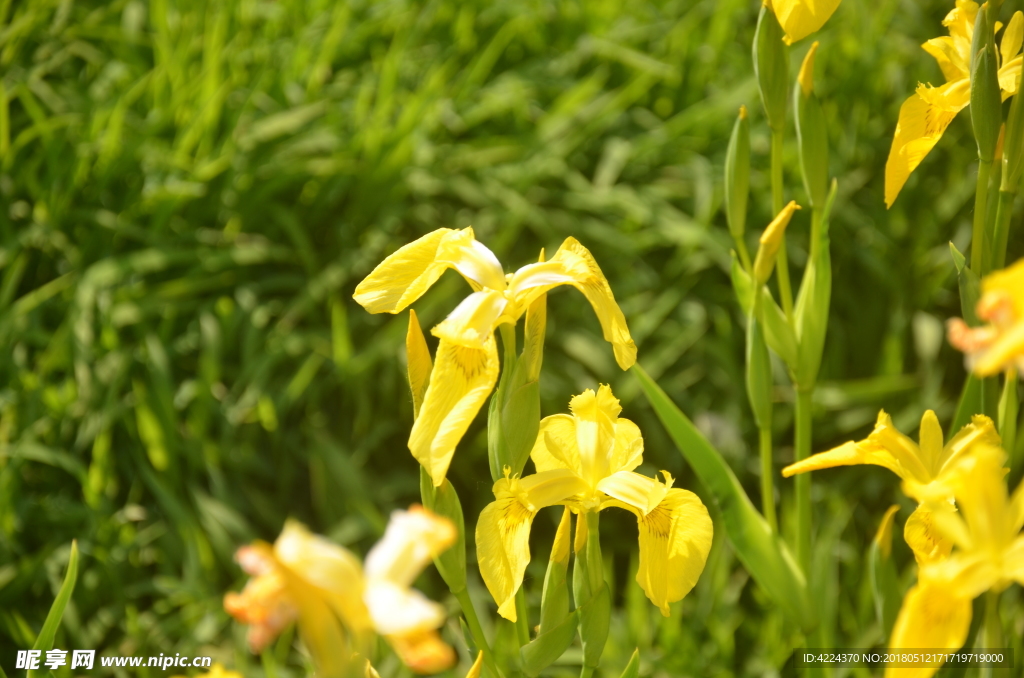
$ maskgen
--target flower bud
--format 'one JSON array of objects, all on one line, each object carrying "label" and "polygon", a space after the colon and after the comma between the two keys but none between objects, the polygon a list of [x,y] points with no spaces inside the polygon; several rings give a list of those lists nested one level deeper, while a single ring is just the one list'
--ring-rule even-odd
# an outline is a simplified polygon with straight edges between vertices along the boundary
[{"label": "flower bud", "polygon": [[760,239],[760,245],[757,252],[754,265],[754,278],[760,284],[766,283],[771,274],[789,222],[794,211],[802,208],[794,201],[790,201],[774,219],[765,230]]},{"label": "flower bud", "polygon": [[788,86],[788,49],[783,40],[783,31],[774,13],[766,7],[762,7],[759,17],[754,39],[753,59],[755,73],[769,126],[775,133],[784,129]]},{"label": "flower bud", "polygon": [[726,215],[730,232],[733,238],[738,242],[742,240],[745,229],[749,188],[750,164],[750,129],[746,106],[741,106],[728,146],[725,164],[725,203]]},{"label": "flower bud", "polygon": [[900,506],[894,505],[885,513],[869,551],[869,571],[871,587],[879,624],[887,636],[891,630],[901,603],[895,565],[891,557],[893,519]]},{"label": "flower bud", "polygon": [[748,396],[757,426],[761,430],[770,429],[772,418],[772,388],[773,384],[771,362],[761,325],[757,318],[752,315],[748,319],[746,350],[746,383]]},{"label": "flower bud", "polygon": [[[1020,94],[1020,76],[1018,75],[1017,91],[1011,103],[1005,129],[1003,148],[1003,168],[1001,189],[1005,191],[1016,192],[1024,163],[1024,103]],[[1020,34],[1024,23],[1024,13],[1018,11],[1013,16],[1003,36]],[[1003,41],[1004,47],[1008,38],[1004,37]]]},{"label": "flower bud", "polygon": [[995,48],[994,35],[988,9],[988,3],[985,3],[978,12],[975,24],[972,48],[972,59],[970,109],[973,128],[978,148],[979,159],[984,162],[994,161],[996,147],[1002,122],[1001,95],[998,77],[998,61]]},{"label": "flower bud", "polygon": [[571,530],[571,511],[565,507],[553,544],[543,588],[541,603],[540,634],[543,634],[562,622],[569,613],[568,587],[566,579],[570,552]]},{"label": "flower bud", "polygon": [[434,558],[435,566],[452,593],[457,594],[466,589],[466,565],[465,522],[460,500],[454,488],[446,478],[440,487],[434,487],[430,474],[421,465],[420,470],[420,480],[421,498],[425,507],[437,515],[448,519],[455,526],[457,535],[454,544]]},{"label": "flower bud", "polygon": [[804,185],[812,207],[820,209],[824,204],[827,194],[828,172],[828,140],[823,112],[819,102],[813,91],[813,69],[815,56],[819,43],[814,41],[803,62],[794,91],[794,109],[801,171]]}]

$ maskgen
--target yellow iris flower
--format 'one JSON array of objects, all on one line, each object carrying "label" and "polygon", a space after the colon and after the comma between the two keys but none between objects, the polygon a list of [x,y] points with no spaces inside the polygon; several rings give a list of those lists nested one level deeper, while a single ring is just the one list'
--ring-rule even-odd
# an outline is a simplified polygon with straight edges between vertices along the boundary
[{"label": "yellow iris flower", "polygon": [[951,345],[966,354],[969,369],[982,378],[991,376],[1001,371],[1014,369],[1024,375],[1024,258],[1012,266],[986,276],[982,282],[982,295],[978,302],[976,311],[979,319],[990,324],[972,329],[960,318],[949,321],[948,334]]},{"label": "yellow iris flower", "polygon": [[713,527],[706,508],[695,494],[672,486],[673,478],[663,470],[664,482],[632,472],[642,462],[643,440],[635,423],[618,417],[621,408],[608,385],[602,385],[596,393],[589,389],[571,399],[572,415],[558,414],[542,419],[537,440],[531,454],[537,473],[522,478],[505,476],[493,485],[496,499],[482,511],[476,529],[477,557],[481,574],[503,617],[516,621],[515,598],[530,558],[529,535],[533,519],[541,508],[564,504],[577,514],[617,507],[633,512],[638,519],[640,559],[636,580],[652,602],[668,617],[670,604],[683,598],[694,586],[704,567],[712,543]]},{"label": "yellow iris flower", "polygon": [[440,340],[429,384],[410,435],[409,447],[414,457],[429,471],[435,486],[441,486],[456,446],[495,385],[499,369],[494,330],[503,323],[516,323],[534,300],[556,286],[568,284],[580,290],[592,305],[602,326],[604,338],[612,344],[616,360],[622,369],[628,369],[636,360],[636,348],[608,283],[590,252],[574,238],[567,238],[550,261],[526,265],[508,276],[493,253],[475,238],[472,227],[459,230],[442,228],[426,235],[391,254],[357,286],[353,298],[371,313],[399,313],[421,296],[449,268],[453,268],[465,278],[473,290],[445,320],[431,330]]},{"label": "yellow iris flower", "polygon": [[839,6],[841,0],[764,0],[764,5],[773,11],[785,33],[784,42],[791,44],[819,30],[827,21]]},{"label": "yellow iris flower", "polygon": [[921,503],[905,523],[904,538],[913,551],[918,564],[940,560],[949,554],[953,543],[935,530],[936,512],[946,513],[954,511],[951,484],[955,477],[954,469],[957,461],[980,445],[1000,445],[1000,438],[990,418],[978,414],[947,443],[943,446],[943,432],[934,411],[927,410],[922,417],[917,444],[895,428],[889,415],[883,411],[879,413],[874,430],[865,440],[848,442],[834,449],[813,455],[782,470],[785,477],[805,472],[841,466],[868,464],[886,467],[903,480],[903,492]]},{"label": "yellow iris flower", "polygon": [[455,663],[455,653],[436,632],[446,619],[444,608],[410,587],[415,579],[430,560],[456,542],[456,531],[451,522],[415,505],[408,511],[394,511],[383,538],[370,550],[363,565],[353,553],[314,534],[295,521],[289,521],[273,546],[259,541],[238,551],[236,559],[251,578],[241,593],[227,593],[224,602],[226,610],[239,621],[250,626],[247,639],[253,652],[260,652],[291,622],[298,621],[300,633],[323,676],[330,678],[352,674],[353,655],[364,652],[374,633],[385,637],[405,664],[418,673],[436,673]]},{"label": "yellow iris flower", "polygon": [[[1024,482],[1009,498],[1004,477],[1005,453],[997,447],[979,446],[955,465],[953,490],[960,513],[944,512],[936,515],[936,528],[955,544],[955,549],[948,558],[921,566],[917,584],[907,592],[890,640],[890,648],[930,648],[956,650],[963,646],[971,623],[972,599],[989,590],[1000,592],[1014,582],[1024,584]],[[930,678],[938,668],[888,668],[885,677]]]},{"label": "yellow iris flower", "polygon": [[[885,180],[885,200],[887,207],[891,207],[911,173],[937,143],[955,116],[970,103],[970,78],[971,46],[978,4],[970,0],[957,0],[956,7],[943,19],[943,25],[948,28],[950,35],[929,40],[922,45],[923,49],[936,59],[947,83],[937,88],[920,83],[915,93],[901,105],[897,126],[886,167]],[[1013,16],[1002,38],[998,55],[999,63],[998,78],[1003,100],[1016,93],[1022,62],[1020,54],[1022,38],[1024,34],[1024,14],[1018,11]]]}]

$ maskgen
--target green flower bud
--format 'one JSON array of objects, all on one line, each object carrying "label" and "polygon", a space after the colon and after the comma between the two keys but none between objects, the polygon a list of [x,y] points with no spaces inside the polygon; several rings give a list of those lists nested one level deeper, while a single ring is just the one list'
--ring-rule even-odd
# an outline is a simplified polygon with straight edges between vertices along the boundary
[{"label": "green flower bud", "polygon": [[998,79],[998,60],[996,55],[994,36],[987,2],[978,12],[973,35],[970,109],[973,129],[978,147],[979,159],[984,162],[990,162],[994,160],[1002,119],[1001,94]]},{"label": "green flower bud", "polygon": [[894,515],[900,506],[894,505],[885,514],[869,550],[870,582],[879,624],[886,636],[890,633],[902,601],[899,589],[896,568],[891,556],[892,529]]},{"label": "green flower bud", "polygon": [[783,40],[784,34],[774,13],[766,7],[762,7],[759,17],[754,39],[753,59],[755,73],[769,126],[774,132],[784,129],[786,112],[788,85],[788,49]]},{"label": "green flower bud", "polygon": [[[1016,192],[1024,163],[1024,104],[1020,95],[1018,74],[1018,82],[1017,91],[1012,100],[1006,124],[1003,148],[1003,170],[1001,182],[1001,191]],[[1013,16],[1003,35],[1021,33],[1021,25],[1024,21],[1024,13],[1018,11]],[[1003,41],[1005,49],[1006,37]]]},{"label": "green flower bud", "polygon": [[460,500],[454,488],[446,478],[440,487],[435,487],[428,472],[421,465],[420,470],[420,480],[421,498],[425,507],[436,514],[448,519],[456,526],[457,538],[454,544],[434,559],[438,571],[453,594],[457,594],[466,589],[466,565],[465,522]]},{"label": "green flower bud", "polygon": [[801,171],[804,185],[813,208],[823,207],[827,195],[828,173],[828,140],[823,112],[819,102],[813,91],[813,72],[814,60],[819,43],[814,41],[803,62],[794,91],[794,109]]},{"label": "green flower bud", "polygon": [[746,106],[741,106],[728,146],[725,165],[725,203],[726,215],[730,232],[740,247],[745,230],[749,187],[750,165],[750,129]]},{"label": "green flower bud", "polygon": [[773,383],[771,363],[761,324],[754,316],[749,316],[748,321],[746,344],[746,383],[748,395],[756,423],[759,429],[770,429],[772,417],[772,387]]}]

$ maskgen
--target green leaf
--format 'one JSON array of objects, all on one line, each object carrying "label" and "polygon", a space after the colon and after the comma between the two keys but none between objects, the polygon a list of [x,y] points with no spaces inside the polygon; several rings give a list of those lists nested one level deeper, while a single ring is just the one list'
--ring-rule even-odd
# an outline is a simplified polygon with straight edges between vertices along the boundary
[{"label": "green leaf", "polygon": [[970,268],[965,266],[959,273],[958,278],[959,290],[961,302],[961,312],[963,317],[967,324],[973,327],[978,325],[979,321],[976,312],[977,303],[980,296],[980,279]]},{"label": "green leaf", "polygon": [[[77,540],[73,540],[67,570],[64,580],[48,613],[42,628],[32,648],[34,650],[40,650],[44,653],[52,648],[56,632],[73,592],[77,580],[79,555]],[[26,678],[31,678],[35,675],[36,671],[29,670]]]},{"label": "green leaf", "polygon": [[806,579],[786,545],[777,534],[773,534],[765,520],[755,508],[733,472],[719,453],[638,364],[632,368],[644,392],[658,416],[681,452],[712,496],[721,513],[727,535],[738,556],[753,577],[779,607],[803,630],[810,631],[816,624],[816,614],[809,595]]},{"label": "green leaf", "polygon": [[951,255],[958,274],[961,274],[966,265],[966,257],[960,252],[951,240],[949,244]]},{"label": "green leaf", "polygon": [[561,623],[555,626],[521,648],[521,659],[524,672],[531,677],[536,676],[544,669],[556,661],[572,643],[575,637],[577,624],[576,611],[566,616]]},{"label": "green leaf", "polygon": [[639,674],[640,659],[639,654],[639,649],[635,649],[628,663],[620,677],[621,678],[638,678]]}]

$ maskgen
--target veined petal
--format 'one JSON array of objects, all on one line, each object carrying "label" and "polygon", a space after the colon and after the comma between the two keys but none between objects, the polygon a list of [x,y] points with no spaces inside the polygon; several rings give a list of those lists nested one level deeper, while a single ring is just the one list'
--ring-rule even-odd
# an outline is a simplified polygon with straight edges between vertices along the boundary
[{"label": "veined petal", "polygon": [[951,468],[953,464],[974,446],[980,444],[998,446],[1002,443],[993,421],[985,415],[973,415],[970,423],[964,426],[943,448],[941,457],[937,460],[937,469]]},{"label": "veined petal", "polygon": [[805,459],[785,467],[782,471],[783,477],[790,477],[800,473],[842,466],[871,464],[885,467],[902,477],[904,470],[888,451],[880,446],[867,441],[855,442],[851,441],[828,451],[815,454]]},{"label": "veined petal", "polygon": [[922,417],[919,430],[919,438],[918,449],[920,460],[928,473],[933,477],[937,475],[941,465],[940,460],[943,456],[943,447],[944,435],[942,429],[934,410],[927,410]]},{"label": "veined petal", "polygon": [[418,415],[427,388],[432,367],[432,361],[426,341],[414,310],[410,309],[410,315],[406,341],[407,369],[412,397],[414,413],[414,418]]},{"label": "veined petal", "polygon": [[571,415],[563,414],[555,414],[541,420],[537,439],[531,453],[531,457],[538,472],[560,469],[568,469],[581,474],[580,459],[576,439],[576,425],[575,420]]},{"label": "veined petal", "polygon": [[1006,65],[1020,53],[1022,42],[1024,38],[1024,13],[1017,11],[1013,15],[1003,34],[1000,45],[1001,63]]},{"label": "veined petal", "polygon": [[431,630],[412,634],[388,636],[386,638],[404,664],[418,674],[435,674],[451,668],[457,662],[457,656],[453,648],[443,641],[437,631]]},{"label": "veined petal", "polygon": [[946,558],[950,554],[953,542],[935,529],[933,511],[920,505],[911,515],[906,522],[904,532],[904,539],[913,552],[918,565]]},{"label": "veined petal", "polygon": [[444,479],[456,446],[493,388],[498,376],[499,366],[496,344],[493,335],[486,340],[483,349],[472,348],[441,340],[437,351],[436,360],[422,406],[410,434],[409,448],[413,455],[430,474],[435,486],[440,486]]},{"label": "veined petal", "polygon": [[[398,313],[416,300],[436,281],[451,264],[437,261],[438,251],[445,240],[460,232],[442,227],[400,248],[381,262],[356,288],[353,298],[370,313]],[[470,238],[472,238],[472,230],[467,228]]]},{"label": "veined petal", "polygon": [[926,467],[921,457],[920,447],[895,427],[889,415],[885,411],[880,411],[873,431],[868,437],[868,441],[883,448],[890,453],[902,469],[902,473],[897,473],[903,479],[926,483],[934,478]]},{"label": "veined petal", "polygon": [[[927,648],[956,650],[963,646],[969,629],[972,614],[971,599],[951,596],[949,591],[917,584],[907,592],[890,637],[890,650],[906,648]],[[886,667],[885,678],[931,678],[939,668],[902,668]]]},{"label": "veined petal", "polygon": [[666,483],[662,483],[654,479],[629,471],[620,471],[605,478],[598,483],[597,489],[638,511],[638,515],[646,516],[661,504],[670,489],[672,480],[666,472]]},{"label": "veined petal", "polygon": [[779,22],[786,34],[784,40],[787,44],[791,44],[819,30],[835,11],[841,0],[772,0],[772,6]]},{"label": "veined petal", "polygon": [[491,337],[500,317],[505,310],[507,302],[502,294],[489,289],[469,294],[439,325],[432,329],[431,334],[450,343],[473,348],[482,349]]},{"label": "veined petal", "polygon": [[694,493],[678,488],[671,488],[658,506],[647,514],[626,504],[621,507],[630,509],[638,517],[640,558],[636,580],[648,597],[660,610],[664,616],[670,616],[669,604],[680,600],[692,590],[705,566],[713,536],[713,525],[706,508]]},{"label": "veined petal", "polygon": [[615,444],[610,462],[610,471],[614,472],[621,471],[631,471],[642,463],[644,446],[642,435],[637,425],[630,420],[623,418],[618,418],[615,423]]},{"label": "veined petal", "polygon": [[886,165],[885,182],[885,203],[890,208],[910,175],[923,159],[937,143],[957,113],[969,104],[969,80],[964,79],[951,82],[938,88],[919,87],[916,93],[907,99],[901,107],[893,142]]},{"label": "veined petal", "polygon": [[[590,252],[574,238],[570,237],[565,240],[550,262],[562,263],[574,281],[569,283],[581,291],[591,304],[601,325],[604,339],[612,344],[617,363],[624,370],[632,366],[636,359],[636,347],[629,333],[623,313],[617,304],[609,284]],[[546,287],[538,287],[533,290],[544,290]]]},{"label": "veined petal", "polygon": [[[957,47],[956,41],[952,37],[944,36],[937,38],[931,39],[922,44],[922,48],[929,54],[935,58],[947,82],[953,81],[970,77],[969,70],[969,54],[963,55]],[[964,61],[967,56],[968,60]]]},{"label": "veined petal", "polygon": [[506,478],[498,480],[494,486],[496,500],[486,506],[479,518],[476,529],[477,558],[482,578],[498,606],[499,615],[516,622],[515,595],[521,585],[526,567],[530,560],[529,535],[534,517],[540,509],[566,500],[586,489],[586,485],[571,472],[565,469],[557,469],[522,478]]},{"label": "veined petal", "polygon": [[418,505],[414,505],[407,511],[393,511],[383,537],[367,554],[364,565],[364,574],[368,581],[383,581],[403,587],[410,587],[426,565],[456,542],[457,532],[452,522]]},{"label": "veined petal", "polygon": [[601,385],[596,393],[590,388],[570,400],[570,409],[575,420],[577,445],[579,451],[582,475],[593,487],[598,481],[610,474],[610,462],[615,443],[615,423],[621,407],[608,385]]}]

